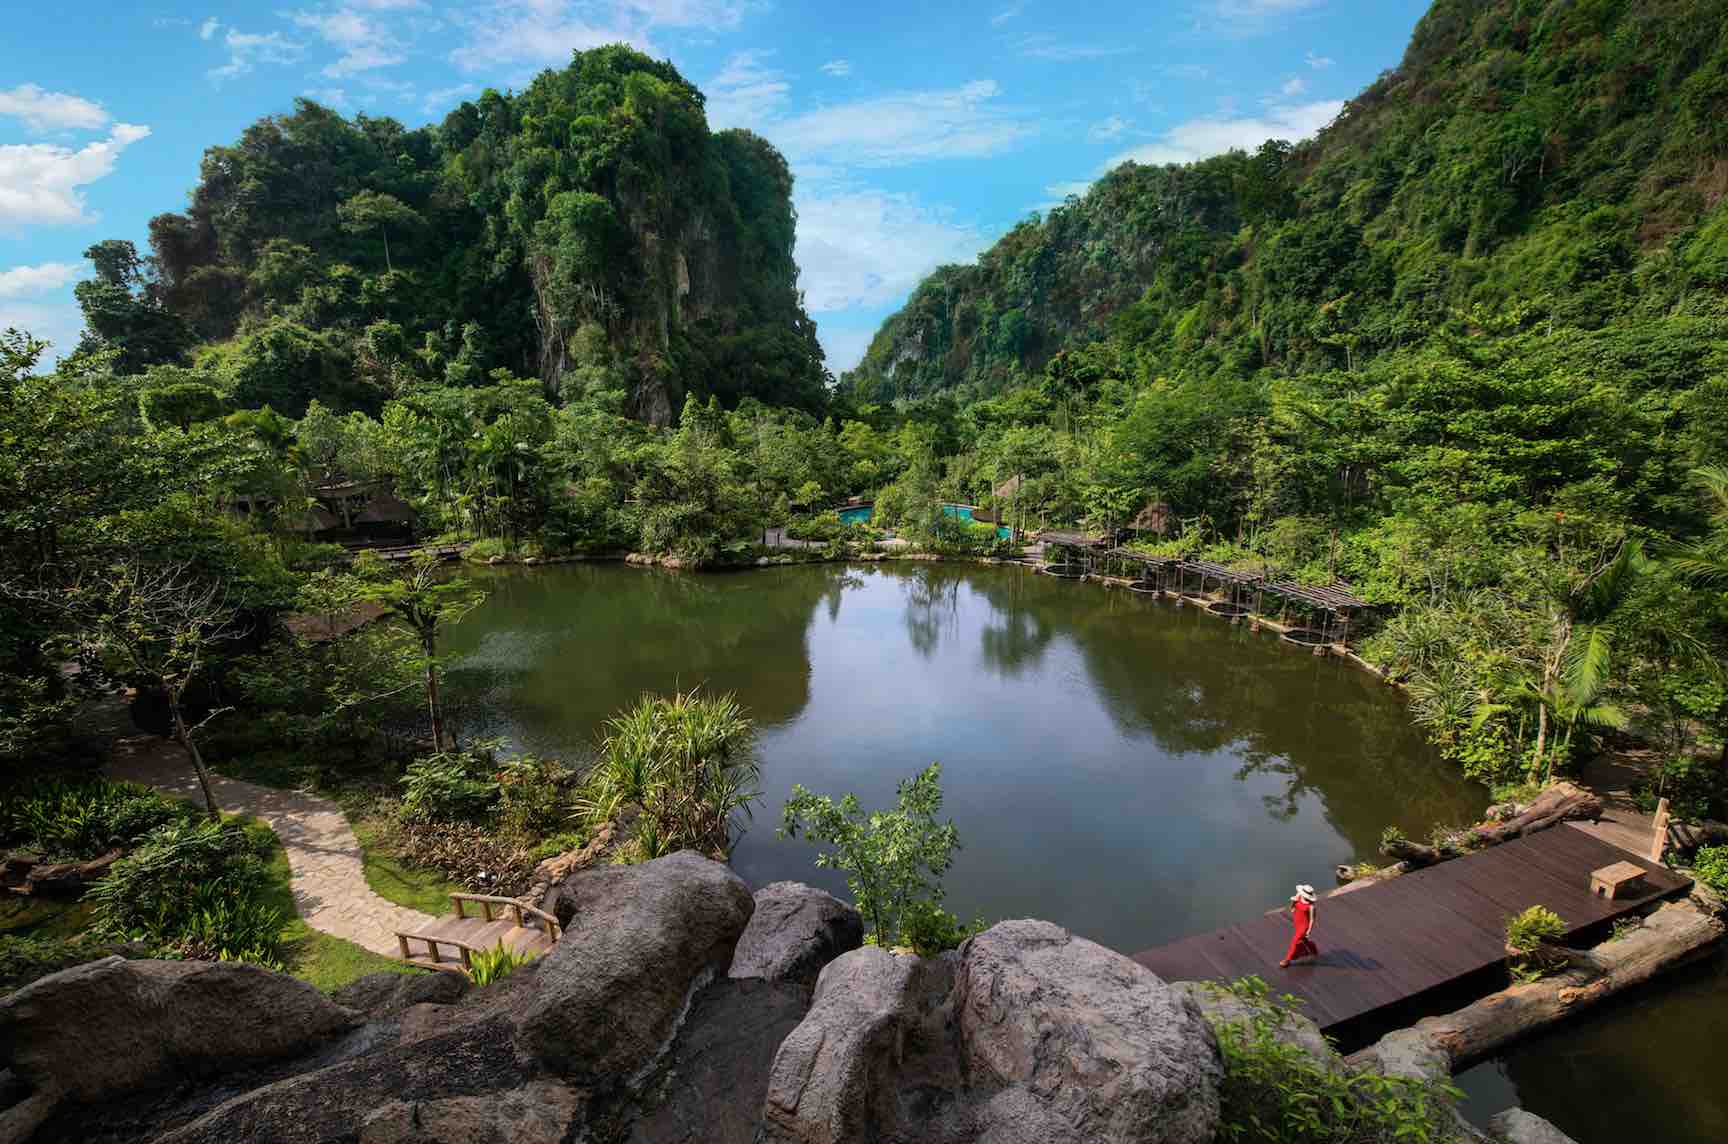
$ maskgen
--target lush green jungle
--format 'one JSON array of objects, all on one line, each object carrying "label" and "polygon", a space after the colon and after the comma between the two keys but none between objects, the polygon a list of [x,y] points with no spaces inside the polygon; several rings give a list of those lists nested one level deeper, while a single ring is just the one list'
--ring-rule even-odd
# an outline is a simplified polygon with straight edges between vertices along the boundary
[{"label": "lush green jungle", "polygon": [[[523,863],[557,831],[531,819],[572,780],[535,759],[498,771],[482,746],[457,747],[439,723],[440,630],[474,606],[473,590],[424,562],[353,562],[314,528],[319,491],[349,481],[389,487],[411,510],[417,537],[466,545],[476,559],[637,551],[697,566],[755,562],[770,526],[828,543],[800,556],[844,557],[888,527],[915,549],[978,554],[1014,547],[937,509],[946,500],[1319,583],[1341,579],[1377,606],[1361,655],[1407,687],[1415,718],[1469,774],[1493,786],[1543,780],[1608,747],[1646,753],[1645,797],[1669,796],[1684,816],[1723,816],[1728,767],[1728,206],[1728,12],[1696,0],[1437,0],[1404,56],[1316,138],[1164,168],[1126,164],[1045,216],[1026,219],[970,265],[938,269],[882,329],[857,370],[832,379],[798,295],[790,169],[770,144],[746,131],[709,132],[700,93],[671,67],[621,46],[584,52],[515,93],[489,91],[426,128],[303,102],[208,150],[185,208],[153,219],[145,248],[120,237],[90,247],[83,343],[49,369],[27,330],[0,337],[0,751],[8,765],[79,750],[76,704],[113,681],[141,687],[143,714],[204,771],[203,743],[220,758],[298,752],[379,776],[403,823],[517,814]],[[369,602],[394,621],[330,645],[290,633],[286,615],[332,616]],[[851,496],[875,502],[871,526],[839,526],[831,506]],[[729,814],[742,790],[724,769],[700,776]],[[690,832],[723,847],[725,813]],[[233,830],[185,846],[252,847]],[[431,741],[401,728],[429,711]]]}]

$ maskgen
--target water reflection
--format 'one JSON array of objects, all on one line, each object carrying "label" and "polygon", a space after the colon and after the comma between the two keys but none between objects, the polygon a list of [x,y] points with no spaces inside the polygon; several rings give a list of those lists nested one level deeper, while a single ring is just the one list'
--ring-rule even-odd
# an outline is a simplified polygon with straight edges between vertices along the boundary
[{"label": "water reflection", "polygon": [[1335,862],[1369,857],[1387,823],[1419,836],[1437,822],[1460,822],[1480,809],[1484,795],[1427,751],[1394,697],[1365,676],[1190,610],[1007,568],[899,564],[864,568],[806,567],[717,576],[669,575],[615,567],[570,566],[491,575],[492,599],[458,630],[454,651],[465,653],[451,683],[472,719],[545,753],[579,755],[601,720],[643,690],[699,684],[735,692],[764,725],[764,802],[733,861],[752,883],[792,877],[844,890],[838,878],[813,868],[808,847],[774,838],[780,804],[794,782],[832,793],[855,791],[868,805],[889,803],[896,782],[934,759],[942,762],[948,806],[967,844],[948,879],[952,906],[968,914],[1048,917],[1114,947],[1133,950],[1277,906],[1294,880],[1321,882]]}]

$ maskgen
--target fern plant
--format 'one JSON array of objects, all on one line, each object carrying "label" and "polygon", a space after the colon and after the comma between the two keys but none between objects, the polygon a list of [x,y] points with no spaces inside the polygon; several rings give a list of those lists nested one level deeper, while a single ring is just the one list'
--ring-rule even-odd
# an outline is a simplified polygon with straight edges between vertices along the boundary
[{"label": "fern plant", "polygon": [[506,946],[501,939],[493,949],[471,953],[469,969],[474,985],[485,986],[502,980],[518,968],[534,959],[534,953],[521,953]]}]

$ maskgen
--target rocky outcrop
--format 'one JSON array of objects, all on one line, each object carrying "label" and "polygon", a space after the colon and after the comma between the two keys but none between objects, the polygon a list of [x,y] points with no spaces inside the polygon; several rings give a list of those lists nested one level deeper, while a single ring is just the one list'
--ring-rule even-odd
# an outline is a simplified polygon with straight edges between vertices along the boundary
[{"label": "rocky outcrop", "polygon": [[298,1054],[357,1024],[356,1016],[303,981],[240,963],[133,961],[112,957],[62,971],[33,983],[0,1002],[0,1058],[9,1061],[14,1072],[38,1092],[90,1103],[258,1061]]},{"label": "rocky outcrop", "polygon": [[367,1116],[360,1128],[358,1144],[562,1144],[583,1103],[578,1095],[565,1085],[540,1080],[501,1095],[458,1097],[418,1102],[391,1101]]},{"label": "rocky outcrop", "polygon": [[1574,1140],[1541,1117],[1520,1108],[1511,1108],[1491,1118],[1488,1125],[1490,1132],[1510,1144],[1577,1144]]},{"label": "rocky outcrop", "polygon": [[871,946],[843,956],[821,972],[811,1013],[783,1045],[774,1063],[764,1115],[764,1141],[786,1144],[838,1144],[842,1141],[1037,1141],[1041,1144],[1118,1140],[1184,1144],[1212,1139],[1218,1124],[1221,1069],[1214,1037],[1194,1001],[1128,959],[1042,921],[1002,922],[941,959],[901,958]]},{"label": "rocky outcrop", "polygon": [[536,987],[518,1021],[517,1044],[526,1055],[577,1083],[607,1088],[633,1076],[666,1046],[696,990],[727,966],[754,908],[747,886],[725,866],[688,851],[637,866],[610,866],[572,875],[559,892],[557,912],[566,929],[558,944],[539,961]]},{"label": "rocky outcrop", "polygon": [[399,1016],[416,1005],[429,1004],[449,1005],[459,1000],[470,990],[470,981],[466,976],[456,973],[408,973],[380,972],[363,977],[335,993],[334,1000],[339,1004],[374,1018]]},{"label": "rocky outcrop", "polygon": [[858,911],[830,894],[801,883],[777,881],[756,892],[754,913],[736,948],[728,975],[734,978],[759,978],[772,982],[791,982],[813,988],[823,967],[838,956],[862,946],[863,926]]}]

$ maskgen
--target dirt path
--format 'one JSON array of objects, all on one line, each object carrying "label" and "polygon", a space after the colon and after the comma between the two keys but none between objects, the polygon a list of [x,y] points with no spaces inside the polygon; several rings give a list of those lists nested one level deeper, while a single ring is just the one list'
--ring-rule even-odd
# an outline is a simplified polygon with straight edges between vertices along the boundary
[{"label": "dirt path", "polygon": [[[340,807],[327,799],[297,791],[286,791],[214,775],[211,786],[223,811],[250,815],[267,822],[284,845],[290,866],[292,891],[299,914],[311,927],[390,957],[400,955],[395,932],[422,928],[435,920],[427,915],[392,903],[371,891],[364,878],[361,848]],[[130,728],[127,721],[117,726],[108,772],[114,778],[135,782],[202,804],[202,795],[190,765],[176,746],[154,735],[118,733]],[[124,704],[115,701],[121,721],[125,720]]]}]

